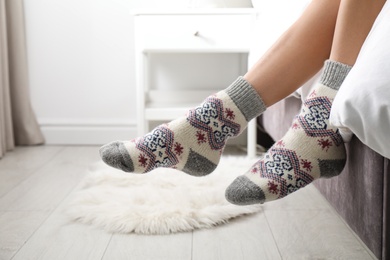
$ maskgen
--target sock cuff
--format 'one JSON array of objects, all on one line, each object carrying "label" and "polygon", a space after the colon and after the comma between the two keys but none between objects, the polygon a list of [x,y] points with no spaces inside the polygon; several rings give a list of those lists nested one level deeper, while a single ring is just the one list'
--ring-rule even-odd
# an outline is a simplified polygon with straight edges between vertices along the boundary
[{"label": "sock cuff", "polygon": [[353,67],[339,62],[330,60],[326,60],[325,63],[324,70],[321,77],[320,82],[320,83],[333,89],[338,90],[346,77],[351,69]]},{"label": "sock cuff", "polygon": [[249,121],[254,118],[258,116],[266,110],[266,107],[263,101],[257,92],[243,77],[239,77],[236,81],[231,84],[226,90],[226,92],[240,110],[243,115],[247,121]]}]

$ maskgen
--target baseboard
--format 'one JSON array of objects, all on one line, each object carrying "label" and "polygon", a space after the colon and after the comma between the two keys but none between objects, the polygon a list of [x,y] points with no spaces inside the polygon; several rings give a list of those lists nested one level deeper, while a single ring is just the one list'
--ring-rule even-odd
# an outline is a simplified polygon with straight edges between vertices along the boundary
[{"label": "baseboard", "polygon": [[136,126],[40,126],[46,141],[46,144],[55,145],[100,145],[116,140],[129,140],[135,138],[137,132]]}]

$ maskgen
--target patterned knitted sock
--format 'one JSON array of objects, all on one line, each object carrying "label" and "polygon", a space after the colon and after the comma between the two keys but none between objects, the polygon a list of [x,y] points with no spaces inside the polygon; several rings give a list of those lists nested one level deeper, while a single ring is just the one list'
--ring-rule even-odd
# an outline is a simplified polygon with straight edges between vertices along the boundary
[{"label": "patterned knitted sock", "polygon": [[191,175],[202,176],[210,173],[216,168],[227,139],[239,135],[246,127],[248,121],[262,113],[266,108],[260,97],[250,84],[240,77],[226,89],[208,97],[201,105],[188,111],[187,116],[175,120],[167,124],[160,125],[144,136],[130,141],[118,141],[107,144],[100,149],[100,154],[104,162],[111,166],[115,167],[127,172],[145,173],[159,167],[167,167],[181,170]]},{"label": "patterned knitted sock", "polygon": [[341,173],[346,161],[346,154],[343,140],[337,128],[329,125],[329,119],[332,102],[341,84],[352,67],[341,63],[327,60],[325,64],[325,68],[320,81],[303,104],[300,114],[294,118],[292,125],[284,137],[273,145],[261,159],[251,167],[248,172],[234,180],[225,193],[227,200],[234,204],[241,205],[246,205],[266,202],[282,198],[312,182],[312,181],[321,177],[332,177]]}]

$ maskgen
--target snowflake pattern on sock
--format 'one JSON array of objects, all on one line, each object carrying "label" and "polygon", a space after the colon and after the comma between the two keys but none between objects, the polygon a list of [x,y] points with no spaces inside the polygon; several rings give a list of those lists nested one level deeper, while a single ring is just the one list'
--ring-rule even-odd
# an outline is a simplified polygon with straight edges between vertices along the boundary
[{"label": "snowflake pattern on sock", "polygon": [[313,181],[313,178],[310,174],[306,165],[312,164],[305,159],[303,164],[297,154],[291,150],[283,148],[271,147],[271,148],[262,160],[253,165],[250,171],[254,174],[258,175],[262,178],[268,179],[268,192],[274,194],[278,194],[278,198],[281,198],[305,186]]},{"label": "snowflake pattern on sock", "polygon": [[212,150],[220,150],[225,147],[226,141],[229,137],[237,136],[240,132],[241,126],[234,122],[235,115],[234,111],[229,108],[224,108],[222,100],[219,99],[214,96],[208,98],[198,107],[189,111],[187,119],[190,124],[200,130],[196,132],[196,138],[199,145],[207,141]]},{"label": "snowflake pattern on sock", "polygon": [[182,147],[177,142],[174,147],[174,132],[169,129],[166,125],[161,125],[153,130],[152,132],[137,140],[136,145],[137,149],[143,152],[139,156],[139,160],[140,166],[145,168],[145,172],[151,171],[153,169],[159,167],[171,167],[177,164],[179,160],[178,159],[177,155],[180,155],[182,151],[177,147]]},{"label": "snowflake pattern on sock", "polygon": [[[331,108],[332,104],[328,97],[324,96],[317,97],[314,90],[310,98],[304,102],[302,113],[298,117],[300,125],[308,136],[314,137],[318,137],[331,138],[332,140],[337,146],[344,142],[343,141],[338,131],[338,129],[332,128],[328,126]],[[328,145],[332,145],[330,140],[326,139],[328,143]],[[320,143],[327,142],[323,139],[320,139]]]}]

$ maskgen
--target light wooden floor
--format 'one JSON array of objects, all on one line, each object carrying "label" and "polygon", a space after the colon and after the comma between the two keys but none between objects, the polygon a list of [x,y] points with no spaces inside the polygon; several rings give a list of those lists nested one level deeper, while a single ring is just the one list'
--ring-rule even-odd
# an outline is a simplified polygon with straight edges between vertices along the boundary
[{"label": "light wooden floor", "polygon": [[85,176],[90,165],[99,160],[97,147],[71,147],[41,146],[40,147],[18,148],[0,160],[0,259],[42,259],[53,260],[60,259],[79,260],[92,259],[119,260],[123,259],[142,260],[156,259],[183,260],[189,259],[202,260],[303,259],[375,259],[369,251],[345,224],[313,186],[308,187],[282,200],[264,205],[262,212],[254,215],[238,218],[227,224],[208,230],[199,230],[192,232],[163,236],[151,236],[110,234],[95,228],[69,222],[62,212],[68,198],[77,185]]}]

